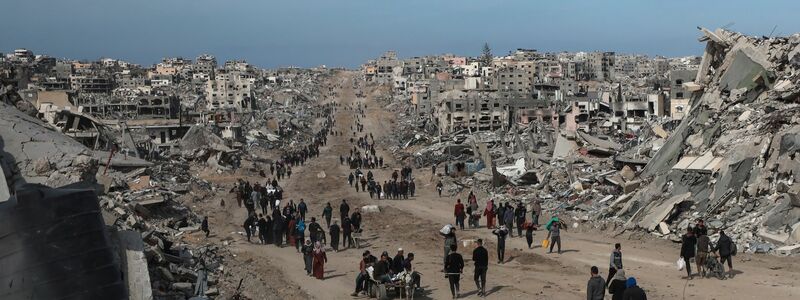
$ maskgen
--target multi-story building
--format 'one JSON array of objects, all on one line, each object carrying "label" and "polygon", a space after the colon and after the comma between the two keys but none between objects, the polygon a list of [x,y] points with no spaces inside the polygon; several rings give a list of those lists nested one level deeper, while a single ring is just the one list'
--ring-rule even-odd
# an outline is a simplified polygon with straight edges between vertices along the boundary
[{"label": "multi-story building", "polygon": [[591,80],[604,81],[611,81],[615,79],[615,52],[591,52],[586,55],[589,65]]},{"label": "multi-story building", "polygon": [[254,97],[252,89],[256,79],[251,75],[246,73],[235,71],[217,74],[214,80],[207,80],[205,91],[207,110],[212,111],[226,111],[245,112],[251,110],[254,102]]},{"label": "multi-story building", "polygon": [[72,75],[70,78],[70,85],[72,90],[78,91],[82,93],[109,93],[114,87],[114,83],[113,79],[109,77],[97,76],[76,75]]},{"label": "multi-story building", "polygon": [[690,109],[690,92],[684,87],[684,83],[693,82],[697,74],[697,70],[675,70],[669,72],[670,89],[669,106],[670,117],[675,120],[681,120]]}]

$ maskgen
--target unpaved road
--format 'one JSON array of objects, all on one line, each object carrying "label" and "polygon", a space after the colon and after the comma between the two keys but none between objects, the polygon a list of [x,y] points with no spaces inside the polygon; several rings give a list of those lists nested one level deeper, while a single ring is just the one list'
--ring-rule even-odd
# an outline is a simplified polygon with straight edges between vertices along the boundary
[{"label": "unpaved road", "polygon": [[[407,200],[371,200],[365,192],[356,193],[345,181],[351,169],[339,164],[339,155],[347,155],[352,134],[349,129],[355,117],[353,112],[341,108],[336,111],[336,129],[345,132],[343,136],[329,136],[328,145],[322,148],[320,156],[295,169],[292,178],[281,183],[285,190],[285,201],[305,199],[309,206],[311,216],[319,216],[325,203],[330,202],[334,207],[334,217],[338,216],[338,206],[343,198],[353,207],[377,203],[382,209],[381,213],[364,215],[364,226],[369,239],[365,248],[336,252],[328,251],[325,280],[319,280],[306,276],[301,257],[293,247],[279,248],[247,242],[239,233],[246,214],[245,210],[236,206],[232,196],[223,189],[213,198],[194,204],[198,213],[210,215],[213,236],[207,240],[194,235],[190,238],[200,243],[220,243],[227,240],[231,252],[236,255],[227,266],[225,281],[236,282],[244,276],[243,294],[253,299],[350,299],[361,253],[365,249],[377,256],[383,251],[388,251],[392,257],[399,246],[416,255],[414,268],[423,274],[421,299],[450,299],[446,278],[441,275],[442,241],[436,232],[444,223],[453,223],[452,208],[456,198],[466,199],[466,194],[439,198],[435,193],[429,169],[414,170],[417,186],[417,196]],[[493,235],[484,227],[457,233],[460,239],[484,238],[490,254],[487,290],[491,299],[525,298],[530,299],[584,299],[589,266],[597,265],[605,277],[610,250],[615,242],[622,242],[627,276],[634,276],[652,299],[794,299],[800,296],[800,265],[793,259],[764,256],[741,255],[733,259],[738,273],[735,278],[722,281],[715,279],[683,280],[685,272],[676,270],[674,264],[679,250],[676,244],[647,237],[632,239],[627,234],[614,238],[610,232],[599,232],[586,228],[570,229],[563,236],[564,254],[547,254],[541,248],[527,249],[523,238],[512,238],[507,243],[506,264],[497,265]],[[383,110],[379,104],[367,98],[367,117],[362,120],[366,132],[371,132],[377,141],[390,130],[395,116]],[[461,282],[463,298],[476,298],[472,276],[471,249],[459,247],[467,262]],[[347,105],[358,102],[352,89],[352,74],[342,73],[338,102]],[[207,175],[206,179],[229,188],[236,178],[264,181],[253,173],[242,170],[234,176]],[[393,169],[399,169],[402,165],[392,160],[386,151],[379,150],[389,167],[375,171],[376,180],[384,181]],[[476,191],[481,207],[487,196]],[[226,198],[227,206],[221,209],[218,201]],[[321,170],[327,174],[325,178],[316,177]],[[534,239],[541,241],[541,230]]]}]

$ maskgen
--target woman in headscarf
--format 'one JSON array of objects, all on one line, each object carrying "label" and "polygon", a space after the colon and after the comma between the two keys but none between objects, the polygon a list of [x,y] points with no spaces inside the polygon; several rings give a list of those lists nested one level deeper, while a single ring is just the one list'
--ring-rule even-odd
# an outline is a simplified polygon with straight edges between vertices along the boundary
[{"label": "woman in headscarf", "polygon": [[490,229],[494,228],[495,209],[493,200],[488,200],[483,214],[487,217],[487,228]]},{"label": "woman in headscarf", "polygon": [[321,242],[316,242],[314,247],[313,254],[313,263],[312,267],[313,271],[313,276],[319,279],[323,279],[324,275],[324,265],[327,261],[327,257],[325,252],[320,243]]},{"label": "woman in headscarf", "polygon": [[627,278],[625,277],[625,273],[623,269],[618,269],[608,286],[608,292],[612,295],[612,300],[619,300],[623,299],[623,294],[626,288],[626,284]]}]

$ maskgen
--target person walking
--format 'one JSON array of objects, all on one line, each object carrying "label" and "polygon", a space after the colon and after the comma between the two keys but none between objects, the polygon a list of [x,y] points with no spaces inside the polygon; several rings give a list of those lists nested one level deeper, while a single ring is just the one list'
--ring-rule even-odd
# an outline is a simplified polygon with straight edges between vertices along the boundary
[{"label": "person walking", "polygon": [[560,231],[563,224],[558,218],[554,216],[546,226],[546,228],[548,231],[548,239],[550,239],[549,252],[547,253],[552,253],[555,244],[558,243],[558,253],[561,254],[561,240]]},{"label": "person walking", "polygon": [[510,203],[506,203],[506,206],[504,210],[504,225],[508,228],[510,237],[513,237],[513,230],[515,214],[514,213],[514,209],[511,205]]},{"label": "person walking", "polygon": [[[456,246],[457,248],[457,240],[455,232],[457,230],[449,224],[448,226],[450,230],[447,234],[440,233],[444,238],[444,255],[443,260],[444,264],[446,264],[446,260],[451,250],[452,246]],[[445,271],[444,267],[442,271]]]},{"label": "person walking", "polygon": [[524,205],[520,202],[519,202],[514,212],[515,216],[516,223],[518,236],[522,238],[522,231],[526,229],[523,225],[526,221],[527,210]]},{"label": "person walking", "polygon": [[596,266],[592,266],[590,270],[591,276],[587,284],[587,300],[603,300],[605,293],[605,283],[603,279],[599,274],[599,270]]},{"label": "person walking", "polygon": [[457,203],[455,204],[454,213],[454,214],[456,221],[457,227],[458,225],[461,230],[464,230],[464,220],[466,215],[465,212],[465,208],[460,199],[457,199]]},{"label": "person walking", "polygon": [[713,249],[714,253],[718,251],[720,258],[720,263],[723,264],[723,269],[726,261],[728,266],[729,272],[729,277],[733,277],[732,256],[736,254],[735,251],[735,245],[730,237],[726,235],[724,231],[720,231],[720,236],[716,244]]},{"label": "person walking", "polygon": [[[283,236],[285,220],[284,220],[282,215],[279,213],[273,213],[273,241],[277,247],[283,247]],[[277,212],[277,210],[272,211]]]},{"label": "person walking", "polygon": [[441,197],[443,189],[443,185],[441,181],[441,180],[437,183],[436,187],[437,193],[438,191],[438,196]]},{"label": "person walking", "polygon": [[626,300],[647,300],[646,294],[643,289],[639,287],[635,278],[631,277],[626,280],[626,288],[621,299]]},{"label": "person walking", "polygon": [[609,272],[606,281],[606,288],[614,276],[616,272],[623,269],[621,246],[621,243],[616,243],[610,257]]},{"label": "person walking", "polygon": [[248,216],[243,225],[246,235],[247,241],[250,242],[251,237],[252,233],[251,230],[253,226],[254,223],[253,216]]},{"label": "person walking", "polygon": [[210,232],[209,227],[208,217],[206,216],[205,216],[201,223],[201,229],[205,234],[205,238],[209,237]]},{"label": "person walking", "polygon": [[303,198],[301,198],[300,201],[297,206],[298,210],[298,211],[300,214],[300,219],[301,219],[305,221],[306,220],[305,217],[306,214],[308,209],[306,203],[305,203]]},{"label": "person walking", "polygon": [[710,238],[706,235],[698,235],[697,238],[697,243],[695,260],[698,274],[702,277],[705,277],[706,272],[705,271],[705,265],[710,253],[711,249],[711,245]]},{"label": "person walking", "polygon": [[495,209],[493,200],[488,200],[487,203],[483,213],[483,215],[487,217],[487,229],[493,229],[494,227]]},{"label": "person walking", "polygon": [[349,216],[350,207],[349,206],[345,199],[343,199],[341,204],[340,205],[339,209],[340,211],[340,219],[343,220],[347,217]]},{"label": "person walking", "polygon": [[539,218],[541,215],[542,209],[540,200],[534,200],[532,204],[532,210],[531,208],[532,218],[532,224],[539,225]]},{"label": "person walking", "polygon": [[353,243],[352,236],[352,231],[353,229],[351,221],[349,217],[345,216],[342,222],[342,235],[343,233],[342,247],[347,248],[352,247]]},{"label": "person walking", "polygon": [[[304,268],[307,273],[307,276],[312,276],[312,270],[313,254],[314,248],[312,244],[310,239],[306,239],[301,251],[304,263]],[[300,244],[299,242],[298,240],[298,244]]]},{"label": "person walking", "polygon": [[267,240],[266,241],[267,234],[266,234],[268,230],[267,227],[267,222],[263,215],[264,214],[259,214],[259,218],[256,224],[257,224],[258,232],[258,237],[260,241],[262,244],[266,244]]},{"label": "person walking", "polygon": [[686,233],[682,237],[682,242],[680,254],[681,258],[684,260],[687,273],[687,277],[691,280],[693,277],[691,272],[691,268],[690,259],[695,257],[695,247],[697,243],[697,240],[691,227],[688,227]]},{"label": "person walking", "polygon": [[480,297],[486,297],[485,293],[486,277],[488,269],[488,252],[483,246],[483,240],[478,238],[476,242],[477,246],[473,251],[472,258],[475,266],[474,275],[474,280],[478,291],[477,294]]},{"label": "person walking", "polygon": [[[302,219],[296,218],[294,219],[295,223],[293,235],[297,251],[300,251],[301,246],[302,242],[304,239],[304,232],[306,227],[305,223]],[[311,243],[311,241],[309,238],[308,242]]]},{"label": "person walking", "polygon": [[334,252],[338,252],[339,248],[338,247],[340,236],[340,226],[339,226],[337,221],[333,221],[333,223],[329,228],[329,232],[331,239],[330,244]]},{"label": "person walking", "polygon": [[612,300],[622,300],[624,293],[626,289],[626,284],[627,278],[625,277],[625,273],[623,269],[621,269],[616,272],[611,281],[606,283],[608,287],[608,291],[612,296]]},{"label": "person walking", "polygon": [[327,257],[325,252],[320,242],[316,242],[313,249],[312,258],[313,259],[312,264],[312,273],[315,278],[322,280],[324,277],[324,264],[327,263]]},{"label": "person walking", "polygon": [[457,246],[454,244],[450,246],[450,252],[447,256],[445,260],[445,269],[446,275],[448,279],[451,292],[453,299],[459,298],[458,297],[460,289],[460,275],[463,271],[464,263],[463,258],[457,251]]},{"label": "person walking", "polygon": [[526,235],[526,241],[530,250],[532,247],[534,239],[534,232],[537,228],[536,229],[536,224],[525,222],[527,223],[523,223],[526,231],[525,237]]},{"label": "person walking", "polygon": [[332,207],[329,201],[328,203],[327,201],[326,205],[323,210],[322,215],[326,223],[326,228],[329,228],[331,225],[332,211]]},{"label": "person walking", "polygon": [[316,218],[312,217],[311,222],[307,225],[309,233],[309,236],[312,242],[312,244],[314,244],[319,241],[322,240],[324,241],[324,231],[321,227],[316,221]]},{"label": "person walking", "polygon": [[504,226],[506,225],[502,225],[498,228],[493,230],[492,233],[497,236],[497,246],[498,264],[504,264],[505,244],[506,238],[508,234],[508,229]]}]

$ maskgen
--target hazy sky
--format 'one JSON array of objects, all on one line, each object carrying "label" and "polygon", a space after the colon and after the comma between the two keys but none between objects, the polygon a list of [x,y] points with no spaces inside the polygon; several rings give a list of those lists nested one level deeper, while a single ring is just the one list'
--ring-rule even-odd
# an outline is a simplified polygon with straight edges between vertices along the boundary
[{"label": "hazy sky", "polygon": [[800,1],[730,0],[720,1],[698,0],[616,0],[612,1],[594,0],[483,0],[191,0],[2,0],[0,7],[0,52],[9,52],[20,46],[50,56],[84,59],[110,57],[148,65],[168,56],[196,57],[200,53],[212,53],[221,61],[238,57],[261,67],[320,65],[354,67],[388,49],[395,49],[401,57],[448,53],[477,56],[484,42],[488,42],[496,55],[518,48],[533,48],[542,51],[587,51],[600,50],[670,56],[701,55],[702,45],[695,39],[700,35],[695,26],[714,28],[732,24],[729,28],[753,35],[768,35],[777,24],[776,34],[786,35],[800,31]]}]

